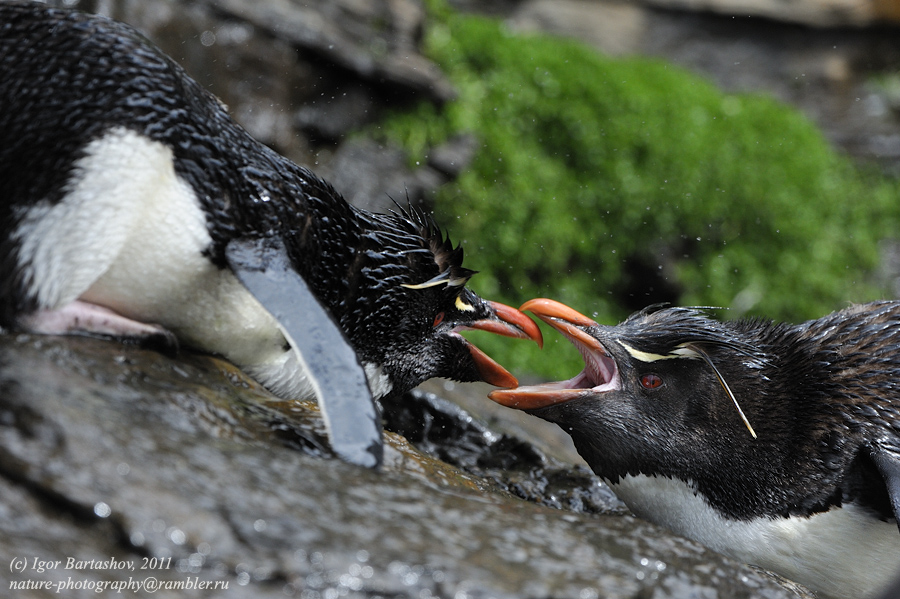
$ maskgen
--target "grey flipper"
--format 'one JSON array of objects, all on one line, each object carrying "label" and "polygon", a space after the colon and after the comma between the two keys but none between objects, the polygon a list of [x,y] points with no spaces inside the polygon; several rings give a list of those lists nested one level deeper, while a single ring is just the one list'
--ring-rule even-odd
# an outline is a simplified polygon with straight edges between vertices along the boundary
[{"label": "grey flipper", "polygon": [[303,278],[293,269],[283,242],[277,238],[242,239],[231,240],[226,249],[226,257],[237,278],[277,321],[301,364],[305,367],[315,390],[334,452],[348,462],[368,467],[380,467],[383,454],[381,421],[369,388],[367,378],[354,350],[329,312],[319,302]]},{"label": "grey flipper", "polygon": [[894,449],[879,447],[875,447],[871,454],[872,459],[876,467],[884,479],[893,510],[896,521],[900,529],[900,452]]}]

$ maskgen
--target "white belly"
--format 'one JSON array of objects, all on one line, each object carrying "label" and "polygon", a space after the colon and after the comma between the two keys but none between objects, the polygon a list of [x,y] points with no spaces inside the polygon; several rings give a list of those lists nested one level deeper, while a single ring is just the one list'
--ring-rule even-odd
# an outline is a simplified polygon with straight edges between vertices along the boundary
[{"label": "white belly", "polygon": [[900,533],[895,522],[882,522],[867,516],[860,508],[850,505],[806,518],[796,517],[747,522],[726,519],[712,508],[685,483],[667,478],[638,475],[625,477],[619,483],[609,485],[637,516],[660,525],[735,559],[771,570],[808,587],[821,596],[838,598],[871,596],[891,582],[900,572]]},{"label": "white belly", "polygon": [[227,269],[218,269],[202,253],[211,243],[204,214],[191,187],[175,174],[171,149],[131,131],[118,127],[87,146],[85,156],[78,161],[66,196],[58,205],[39,204],[29,209],[15,235],[22,241],[21,261],[34,284],[41,308],[56,309],[76,299],[104,306],[135,320],[163,325],[189,346],[223,355],[245,369],[275,391],[290,397],[311,397],[312,391],[292,351],[285,351],[285,341],[277,323]]}]

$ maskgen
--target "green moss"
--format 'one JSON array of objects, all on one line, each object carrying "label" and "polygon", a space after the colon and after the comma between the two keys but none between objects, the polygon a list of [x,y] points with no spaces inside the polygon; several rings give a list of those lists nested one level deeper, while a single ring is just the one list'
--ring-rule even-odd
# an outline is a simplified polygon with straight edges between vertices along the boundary
[{"label": "green moss", "polygon": [[[436,203],[439,221],[466,247],[468,267],[482,271],[470,284],[480,294],[516,305],[536,295],[555,298],[605,323],[615,323],[632,310],[662,298],[684,305],[711,305],[731,308],[724,317],[753,314],[794,321],[819,316],[853,301],[864,301],[885,295],[871,274],[878,263],[878,241],[900,230],[898,185],[863,173],[832,149],[817,128],[799,113],[767,97],[725,94],[704,80],[656,59],[610,59],[579,43],[544,36],[511,34],[496,20],[458,15],[432,2],[434,13],[426,48],[459,88],[459,99],[439,109],[425,103],[413,111],[393,116],[381,124],[384,136],[407,147],[415,160],[423,160],[431,147],[462,131],[477,135],[479,150],[471,168],[439,192]],[[518,371],[561,377],[556,349],[539,353],[504,339],[480,337],[476,341],[500,361]],[[565,374],[578,368],[578,357],[570,352]]]}]

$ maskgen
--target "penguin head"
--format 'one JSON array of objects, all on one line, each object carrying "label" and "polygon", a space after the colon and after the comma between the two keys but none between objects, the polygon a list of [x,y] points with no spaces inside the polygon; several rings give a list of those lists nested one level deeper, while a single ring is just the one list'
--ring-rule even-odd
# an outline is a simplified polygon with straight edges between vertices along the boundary
[{"label": "penguin head", "polygon": [[[517,381],[511,374],[460,334],[464,330],[485,330],[505,336],[534,340],[540,345],[542,341],[540,330],[532,320],[514,308],[482,298],[466,287],[467,280],[476,273],[462,266],[463,252],[461,247],[454,247],[428,215],[412,209],[386,214],[369,214],[366,238],[357,252],[358,284],[351,281],[349,294],[339,318],[362,362],[379,365],[390,381],[392,393],[401,393],[432,377],[441,377],[463,382],[484,381],[499,387],[516,387]],[[372,245],[373,251],[366,249],[367,242]]]},{"label": "penguin head", "polygon": [[740,339],[733,330],[693,309],[653,307],[635,314],[617,326],[603,326],[556,301],[539,299],[522,305],[563,334],[578,348],[585,360],[585,369],[570,380],[490,393],[491,399],[503,405],[527,411],[546,420],[556,423],[571,434],[579,452],[599,475],[614,481],[628,474],[662,475],[688,480],[722,467],[723,461],[736,460],[735,469],[747,453],[761,448],[755,428],[763,425],[764,418],[755,410],[759,403],[751,394],[765,393],[752,382],[765,364],[766,356]]}]

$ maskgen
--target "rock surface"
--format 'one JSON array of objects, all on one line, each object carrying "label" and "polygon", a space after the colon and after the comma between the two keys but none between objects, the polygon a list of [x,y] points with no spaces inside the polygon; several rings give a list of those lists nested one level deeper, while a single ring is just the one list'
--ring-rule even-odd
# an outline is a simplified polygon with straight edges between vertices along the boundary
[{"label": "rock surface", "polygon": [[894,0],[647,0],[648,4],[670,9],[697,11],[710,11],[729,15],[752,16],[819,27],[838,26],[867,26],[888,22],[900,23],[900,4]]},{"label": "rock surface", "polygon": [[[374,472],[345,464],[329,455],[317,409],[309,404],[285,405],[221,360],[182,352],[175,360],[151,351],[97,339],[0,335],[0,557],[0,590],[48,582],[52,588],[12,595],[34,597],[93,597],[99,585],[132,585],[130,590],[162,597],[551,597],[581,599],[592,597],[808,597],[767,574],[738,564],[623,513],[609,493],[585,470],[563,475],[533,447],[491,431],[430,395],[387,406],[388,422],[406,421],[415,437],[436,453],[472,466],[468,472],[423,454],[398,435],[389,433],[384,471]],[[569,502],[558,509],[545,506],[568,493]]]}]

